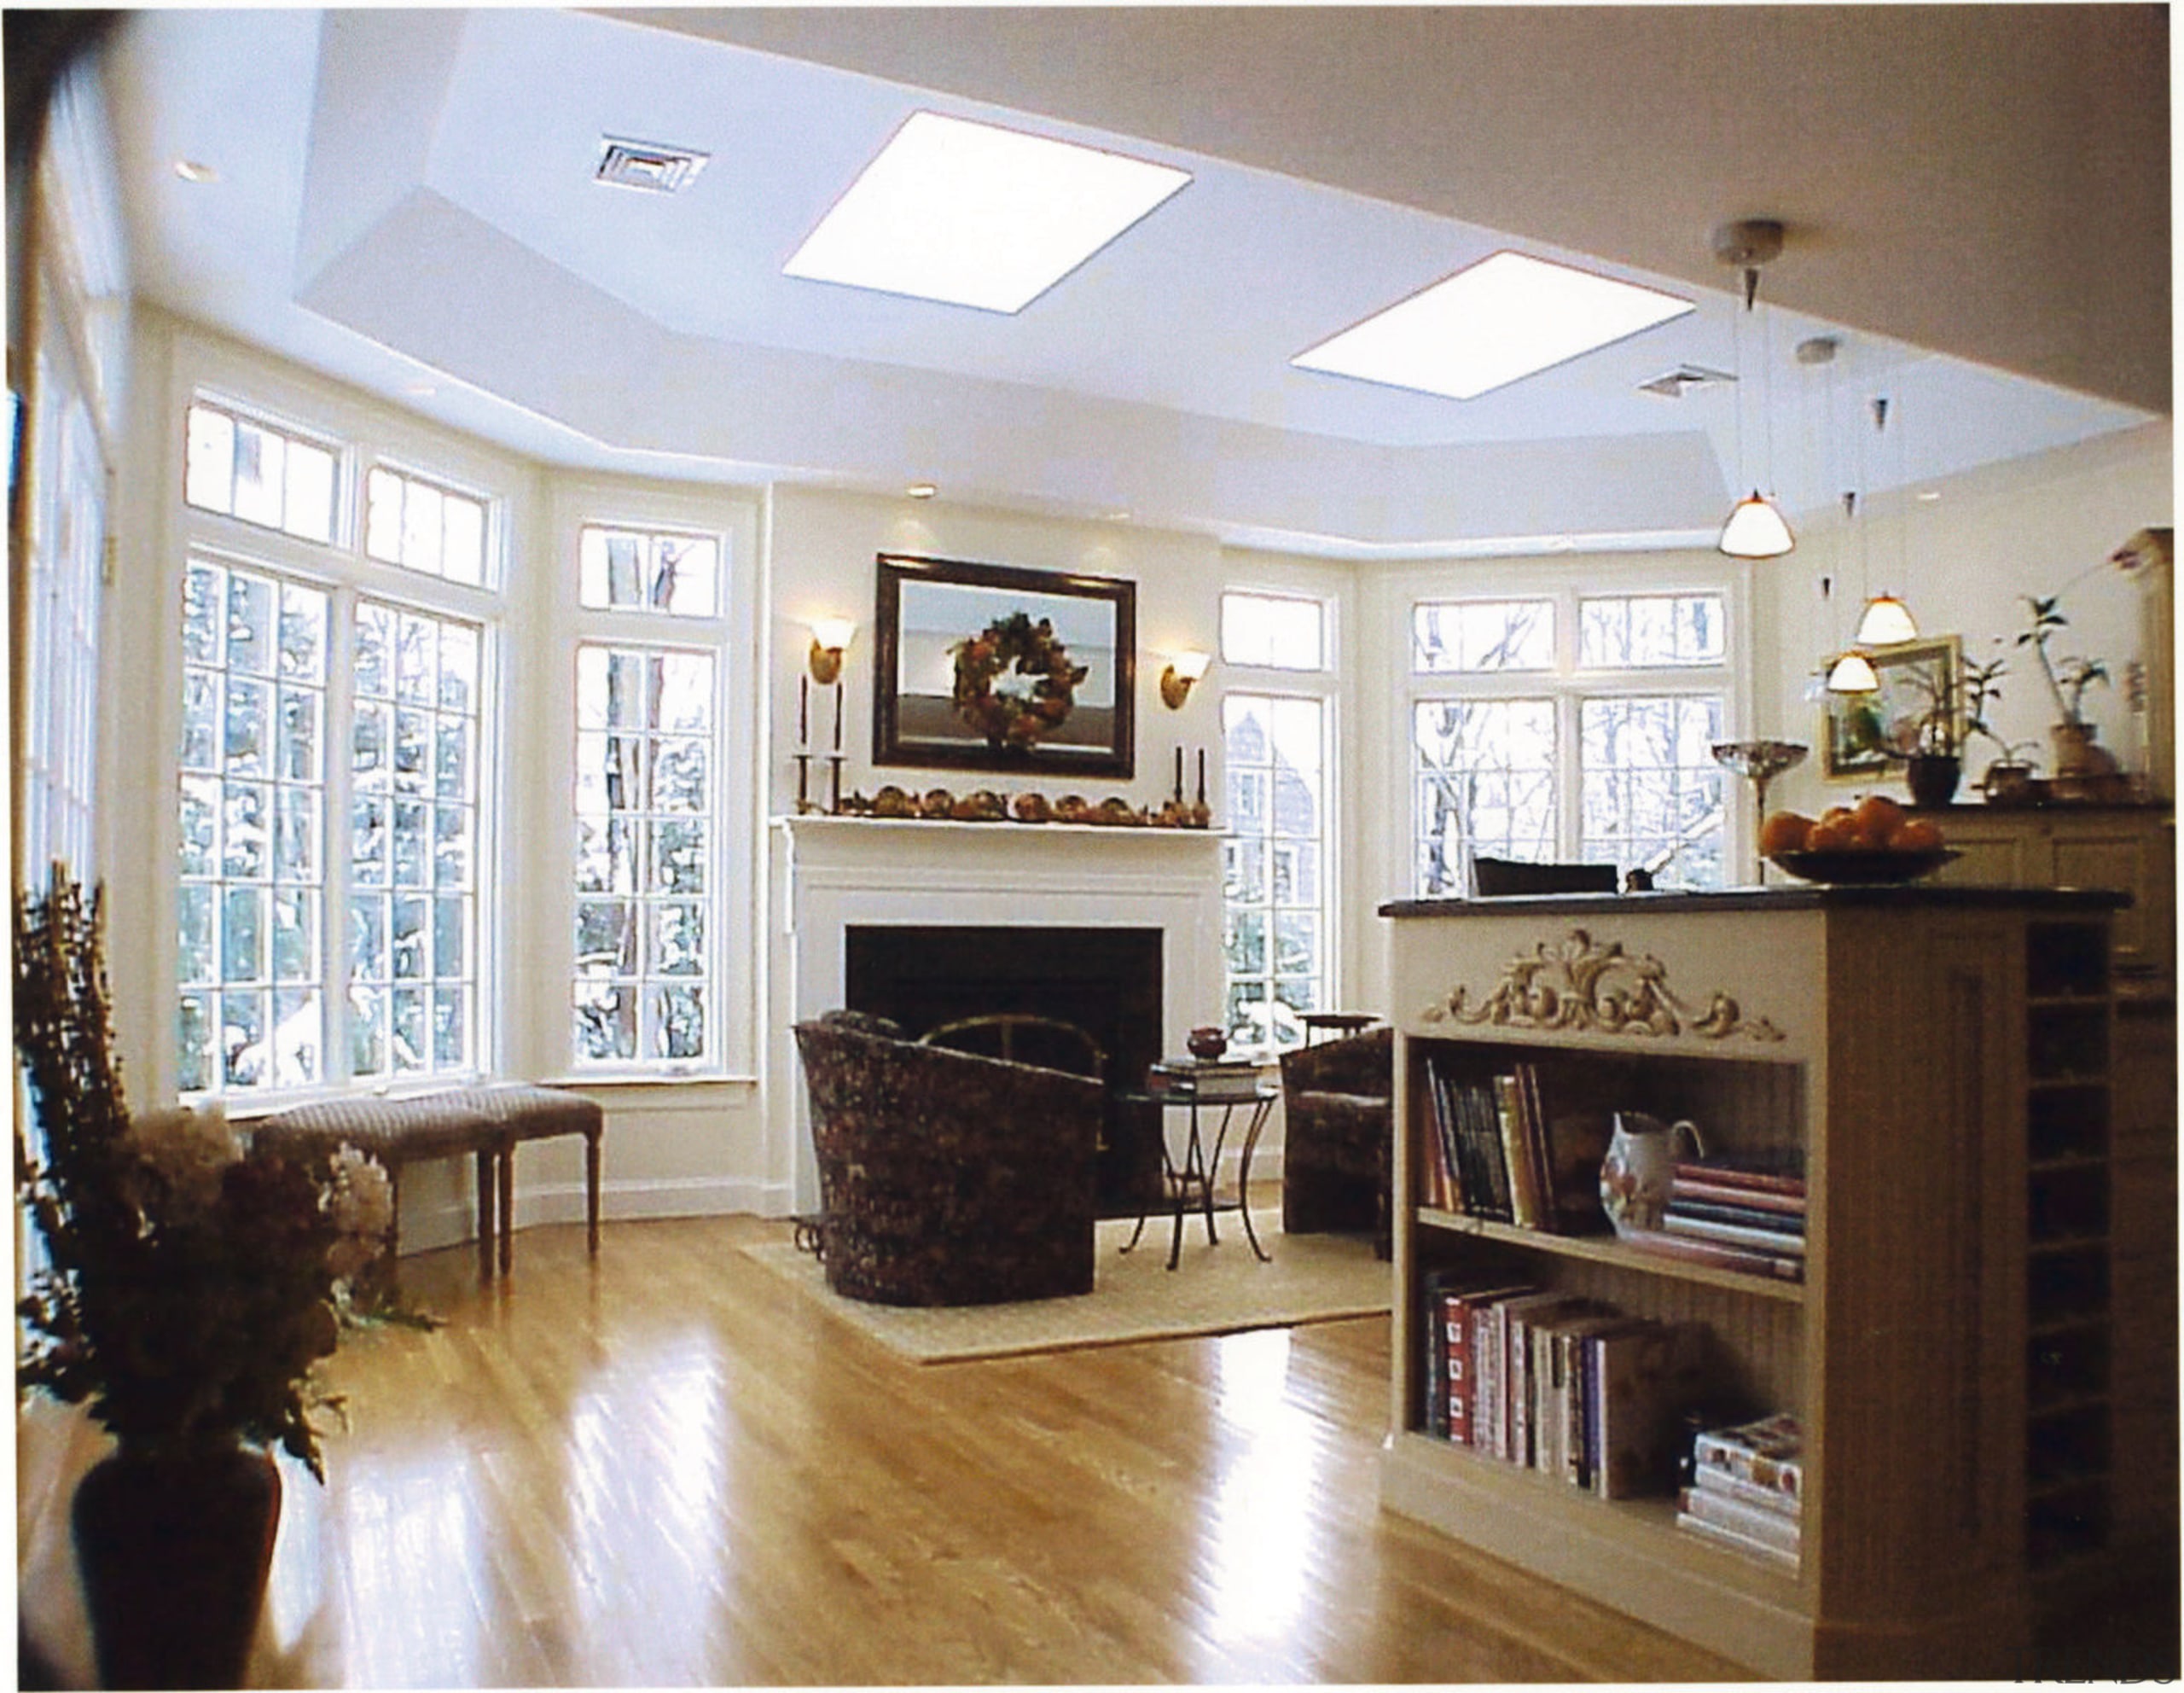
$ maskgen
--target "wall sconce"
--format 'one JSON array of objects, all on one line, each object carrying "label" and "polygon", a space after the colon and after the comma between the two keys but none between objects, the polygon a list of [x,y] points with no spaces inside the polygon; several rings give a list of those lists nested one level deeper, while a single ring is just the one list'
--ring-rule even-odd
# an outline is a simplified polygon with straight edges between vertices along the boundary
[{"label": "wall sconce", "polygon": [[806,674],[799,677],[797,809],[800,815],[814,808],[809,799],[809,766],[811,757],[810,727],[810,693],[813,684],[833,688],[834,698],[832,753],[828,753],[831,783],[831,811],[838,813],[840,808],[844,695],[841,676],[844,657],[857,627],[853,620],[830,616],[814,620],[810,625],[811,642],[808,653]]},{"label": "wall sconce", "polygon": [[810,625],[812,639],[809,656],[810,678],[823,686],[838,683],[845,652],[855,633],[856,625],[853,620],[830,617],[814,620]]},{"label": "wall sconce", "polygon": [[1187,701],[1193,687],[1205,674],[1210,662],[1210,655],[1201,651],[1184,651],[1175,654],[1159,679],[1160,695],[1165,705],[1171,710],[1180,710]]}]

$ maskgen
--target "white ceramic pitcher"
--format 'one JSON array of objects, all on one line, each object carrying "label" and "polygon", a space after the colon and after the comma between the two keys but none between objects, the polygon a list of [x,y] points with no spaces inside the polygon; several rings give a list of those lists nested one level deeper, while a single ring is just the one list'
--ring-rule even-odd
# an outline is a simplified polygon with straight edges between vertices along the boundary
[{"label": "white ceramic pitcher", "polygon": [[1692,1122],[1680,1120],[1670,1125],[1644,1113],[1622,1110],[1613,1114],[1612,1141],[1600,1170],[1600,1191],[1603,1207],[1618,1236],[1658,1230],[1662,1226],[1680,1136],[1687,1136],[1694,1155],[1705,1155],[1698,1130]]}]

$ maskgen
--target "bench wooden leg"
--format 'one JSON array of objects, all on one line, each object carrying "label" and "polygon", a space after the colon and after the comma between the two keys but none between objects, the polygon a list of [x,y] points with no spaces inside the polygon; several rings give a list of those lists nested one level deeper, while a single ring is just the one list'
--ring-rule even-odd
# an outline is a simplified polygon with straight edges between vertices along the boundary
[{"label": "bench wooden leg", "polygon": [[512,1264],[513,1225],[514,1144],[510,1143],[501,1149],[497,1156],[500,1199],[500,1234],[499,1245],[501,1273],[504,1277],[509,1274]]},{"label": "bench wooden leg", "polygon": [[480,1147],[475,1153],[477,1196],[477,1227],[481,1280],[491,1281],[494,1271],[494,1254],[497,1238],[497,1158],[492,1149]]},{"label": "bench wooden leg", "polygon": [[601,1136],[595,1133],[586,1136],[586,1190],[589,1254],[595,1258],[598,1255],[600,1242],[601,1155]]}]

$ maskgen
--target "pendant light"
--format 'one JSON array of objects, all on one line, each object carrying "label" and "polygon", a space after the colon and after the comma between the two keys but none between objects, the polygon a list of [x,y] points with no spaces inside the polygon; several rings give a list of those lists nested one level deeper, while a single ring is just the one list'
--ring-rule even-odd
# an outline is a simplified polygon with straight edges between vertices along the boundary
[{"label": "pendant light", "polygon": [[[1885,646],[1913,641],[1919,637],[1918,625],[1906,602],[1885,591],[1866,600],[1855,638],[1862,646]],[[1891,404],[1886,396],[1877,396],[1871,404],[1876,434],[1885,433]],[[1898,526],[1901,543],[1901,522],[1908,522],[1908,512]]]},{"label": "pendant light", "polygon": [[[1743,300],[1738,320],[1733,321],[1733,346],[1738,386],[1736,432],[1739,482],[1744,481],[1743,376],[1740,321],[1754,311],[1760,266],[1780,253],[1783,237],[1782,224],[1773,220],[1749,219],[1726,224],[1715,232],[1713,245],[1716,259],[1741,271]],[[1786,520],[1755,485],[1748,496],[1738,501],[1726,520],[1716,544],[1719,550],[1730,556],[1750,559],[1778,557],[1793,550],[1795,538]],[[1771,419],[1763,394],[1763,414],[1769,433],[1768,457],[1771,469]]]},{"label": "pendant light", "polygon": [[[1828,693],[1849,695],[1875,692],[1879,688],[1879,678],[1867,654],[1856,644],[1838,657],[1830,669],[1825,685]],[[1841,496],[1846,524],[1855,526],[1859,540],[1861,568],[1861,592],[1864,588],[1864,531],[1858,519],[1859,496],[1856,490],[1848,490]]]}]

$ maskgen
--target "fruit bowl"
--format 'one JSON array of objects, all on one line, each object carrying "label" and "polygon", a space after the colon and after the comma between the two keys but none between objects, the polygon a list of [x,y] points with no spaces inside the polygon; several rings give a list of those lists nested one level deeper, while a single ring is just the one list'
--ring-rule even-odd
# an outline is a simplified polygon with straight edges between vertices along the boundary
[{"label": "fruit bowl", "polygon": [[1770,855],[1769,861],[1796,878],[1811,882],[1841,884],[1883,884],[1908,882],[1927,876],[1960,856],[1956,851],[1944,847],[1913,851],[1851,850],[1783,852]]}]

